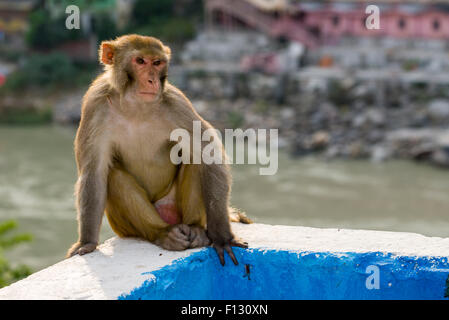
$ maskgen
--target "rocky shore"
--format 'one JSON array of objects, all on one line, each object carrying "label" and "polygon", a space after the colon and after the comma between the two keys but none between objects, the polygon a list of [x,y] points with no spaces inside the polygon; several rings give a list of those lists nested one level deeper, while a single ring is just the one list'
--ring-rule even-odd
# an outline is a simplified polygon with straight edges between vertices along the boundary
[{"label": "rocky shore", "polygon": [[[235,127],[246,128],[279,128],[279,145],[288,149],[293,156],[301,156],[312,154],[322,155],[325,159],[346,158],[369,159],[373,161],[382,161],[394,158],[409,159],[428,162],[443,167],[449,167],[449,119],[447,115],[443,118],[443,111],[449,111],[449,104],[439,100],[433,102],[426,107],[411,106],[404,110],[372,107],[360,110],[355,109],[341,110],[329,102],[308,106],[271,105],[260,101],[256,102],[246,99],[239,99],[232,102],[225,100],[194,100],[193,103],[201,114],[221,129]],[[418,116],[420,123],[415,122]]]}]

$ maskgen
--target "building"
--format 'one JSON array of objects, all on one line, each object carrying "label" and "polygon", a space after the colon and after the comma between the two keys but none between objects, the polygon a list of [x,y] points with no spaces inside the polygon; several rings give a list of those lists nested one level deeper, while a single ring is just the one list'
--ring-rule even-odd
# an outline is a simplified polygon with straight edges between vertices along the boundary
[{"label": "building", "polygon": [[[338,42],[343,36],[358,37],[383,37],[387,36],[398,38],[449,39],[449,0],[432,1],[414,0],[402,1],[388,0],[367,2],[362,0],[344,1],[310,1],[288,0],[205,0],[205,8],[208,27],[241,28],[248,28],[257,29],[274,37],[283,38],[300,42],[309,47]],[[365,23],[368,14],[364,11],[369,4],[377,5],[380,10],[380,29],[367,29]]]},{"label": "building", "polygon": [[23,48],[25,44],[24,41],[24,35],[28,28],[29,16],[30,12],[41,2],[37,0],[0,0],[0,44],[7,45],[10,47]]}]

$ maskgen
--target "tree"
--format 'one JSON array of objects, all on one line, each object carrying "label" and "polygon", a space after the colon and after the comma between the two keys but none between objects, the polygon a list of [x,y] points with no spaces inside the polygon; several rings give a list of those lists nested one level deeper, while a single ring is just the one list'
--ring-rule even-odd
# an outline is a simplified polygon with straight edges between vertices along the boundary
[{"label": "tree", "polygon": [[13,268],[4,256],[4,251],[21,243],[31,241],[31,235],[27,234],[17,234],[10,236],[5,235],[14,229],[18,227],[15,221],[11,220],[0,223],[0,288],[8,285],[15,281],[19,280],[26,277],[31,274],[30,268],[25,265],[19,265]]},{"label": "tree", "polygon": [[157,1],[137,0],[134,6],[133,13],[133,19],[136,25],[139,26],[158,23],[167,19],[173,14],[174,0],[161,0]]},{"label": "tree", "polygon": [[62,16],[56,19],[52,19],[49,12],[43,9],[39,9],[30,15],[30,28],[26,35],[26,39],[28,43],[32,48],[43,49],[49,49],[71,40],[78,40],[84,37],[82,31],[77,29],[69,30],[65,28],[65,21],[66,17]]}]

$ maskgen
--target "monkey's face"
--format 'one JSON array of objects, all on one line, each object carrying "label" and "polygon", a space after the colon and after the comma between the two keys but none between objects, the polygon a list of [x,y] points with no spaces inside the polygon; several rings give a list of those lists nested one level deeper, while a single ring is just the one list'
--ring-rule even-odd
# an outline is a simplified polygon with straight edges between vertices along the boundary
[{"label": "monkey's face", "polygon": [[168,65],[171,52],[169,47],[163,45],[161,41],[152,37],[133,35],[128,35],[120,37],[113,41],[102,42],[100,49],[100,60],[107,68],[112,69],[112,81],[114,85],[122,94],[131,91],[131,94],[138,100],[144,102],[152,102],[158,100],[162,94],[167,76]]},{"label": "monkey's face", "polygon": [[166,76],[165,73],[167,62],[164,57],[160,56],[138,54],[132,57],[131,64],[135,80],[134,86],[135,86],[134,90],[138,98],[146,102],[151,102],[159,98],[162,92],[163,82]]}]

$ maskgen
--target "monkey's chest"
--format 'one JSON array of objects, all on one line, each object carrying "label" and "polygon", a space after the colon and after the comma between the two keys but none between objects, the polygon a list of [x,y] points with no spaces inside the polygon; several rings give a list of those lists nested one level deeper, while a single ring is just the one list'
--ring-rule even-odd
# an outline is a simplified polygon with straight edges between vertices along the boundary
[{"label": "monkey's chest", "polygon": [[162,127],[157,125],[141,124],[136,124],[132,127],[127,126],[114,137],[115,152],[122,166],[137,179],[140,184],[146,189],[151,198],[155,197],[169,187],[175,176],[177,167],[170,161],[170,152],[169,133],[166,127]]}]

